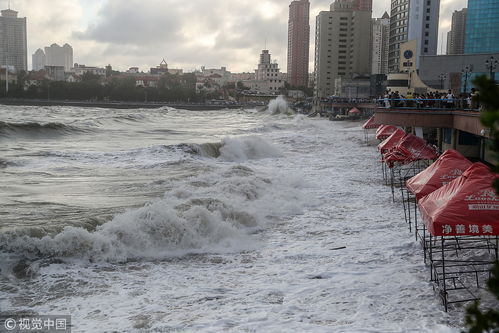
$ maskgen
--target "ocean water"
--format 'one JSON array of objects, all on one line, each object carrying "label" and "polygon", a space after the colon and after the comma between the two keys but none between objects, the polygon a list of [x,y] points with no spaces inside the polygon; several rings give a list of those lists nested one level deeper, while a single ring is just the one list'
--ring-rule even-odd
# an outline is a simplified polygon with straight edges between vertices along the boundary
[{"label": "ocean water", "polygon": [[0,107],[0,314],[22,313],[72,315],[73,332],[460,332],[463,315],[462,308],[446,313],[428,281],[429,272],[422,259],[421,250],[407,230],[400,203],[392,203],[390,189],[383,184],[375,147],[365,145],[359,123],[330,121],[290,114],[277,100],[268,111],[247,110],[189,111],[166,108],[154,110],[118,110],[62,107]]}]

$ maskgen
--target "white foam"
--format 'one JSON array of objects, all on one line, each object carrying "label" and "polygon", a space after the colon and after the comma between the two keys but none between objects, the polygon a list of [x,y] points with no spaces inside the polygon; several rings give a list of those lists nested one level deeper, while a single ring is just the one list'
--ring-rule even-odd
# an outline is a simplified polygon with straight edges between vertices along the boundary
[{"label": "white foam", "polygon": [[220,149],[220,158],[227,161],[243,162],[249,159],[258,159],[283,156],[282,155],[278,148],[263,138],[258,136],[248,136],[246,137],[227,137],[222,140],[222,146]]},{"label": "white foam", "polygon": [[165,197],[141,208],[128,211],[100,226],[93,232],[78,227],[67,227],[60,233],[54,236],[46,236],[41,239],[9,232],[0,235],[0,241],[4,250],[11,251],[21,254],[35,254],[44,257],[74,257],[94,260],[115,261],[123,261],[140,258],[152,259],[184,255],[190,253],[211,253],[241,251],[254,248],[255,240],[249,235],[255,230],[265,225],[266,217],[294,213],[302,206],[301,197],[288,195],[298,184],[285,178],[272,180],[255,175],[251,169],[235,165],[218,173],[204,176],[175,184],[176,190],[166,193]]},{"label": "white foam", "polygon": [[272,114],[284,114],[288,115],[290,114],[294,114],[294,113],[288,106],[288,104],[284,97],[285,96],[280,95],[275,99],[270,101],[268,107],[268,111]]}]

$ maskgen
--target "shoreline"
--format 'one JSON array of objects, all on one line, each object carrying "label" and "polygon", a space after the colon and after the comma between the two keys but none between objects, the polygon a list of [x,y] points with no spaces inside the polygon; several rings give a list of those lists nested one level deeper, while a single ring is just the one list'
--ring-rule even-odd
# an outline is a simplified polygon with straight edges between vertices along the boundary
[{"label": "shoreline", "polygon": [[110,108],[115,109],[138,109],[142,108],[153,109],[165,107],[170,107],[178,109],[182,109],[192,111],[211,111],[223,109],[237,109],[249,106],[245,104],[219,105],[201,103],[197,104],[183,103],[172,103],[138,102],[110,102],[74,101],[50,100],[11,99],[0,99],[0,105],[31,106],[62,106],[85,107]]}]

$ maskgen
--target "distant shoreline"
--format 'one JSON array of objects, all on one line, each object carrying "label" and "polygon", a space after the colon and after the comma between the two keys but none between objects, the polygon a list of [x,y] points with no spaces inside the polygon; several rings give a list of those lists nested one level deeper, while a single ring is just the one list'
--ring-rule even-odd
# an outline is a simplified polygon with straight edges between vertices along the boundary
[{"label": "distant shoreline", "polygon": [[145,102],[111,102],[95,101],[97,102],[89,101],[73,101],[51,100],[25,99],[4,99],[0,99],[0,105],[32,106],[63,106],[86,107],[108,108],[119,109],[135,109],[142,108],[153,109],[165,107],[169,107],[193,111],[205,111],[227,109],[240,109],[238,108],[248,107],[248,105],[243,104],[219,105],[200,103],[201,104],[193,103],[181,103]]}]

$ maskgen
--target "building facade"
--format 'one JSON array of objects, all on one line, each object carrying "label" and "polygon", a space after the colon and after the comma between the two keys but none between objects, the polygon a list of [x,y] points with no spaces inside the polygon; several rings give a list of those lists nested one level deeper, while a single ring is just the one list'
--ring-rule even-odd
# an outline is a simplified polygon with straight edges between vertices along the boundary
[{"label": "building facade", "polygon": [[419,64],[419,56],[424,55],[434,55],[437,53],[438,41],[438,28],[439,22],[440,0],[391,0],[391,7],[390,31],[389,50],[389,56],[388,65],[390,73],[397,73],[399,69],[400,51],[401,44],[411,40],[416,40],[418,44],[416,55],[416,63]]},{"label": "building facade", "polygon": [[32,69],[35,71],[43,70],[46,64],[46,57],[45,52],[41,49],[39,48],[32,56]]},{"label": "building facade", "polygon": [[55,43],[49,47],[45,47],[46,66],[63,66],[65,71],[68,72],[71,70],[73,63],[73,49],[70,45],[66,43],[62,47]]},{"label": "building facade", "polygon": [[377,18],[373,19],[373,23],[372,52],[372,56],[371,74],[387,74],[388,72],[389,37],[390,29],[390,17],[386,11],[381,18]]},{"label": "building facade", "polygon": [[320,12],[316,19],[315,50],[315,83],[314,92],[315,96],[322,97],[334,95],[336,91],[335,84],[338,78],[353,78],[358,76],[371,74],[371,54],[370,49],[372,34],[372,14],[370,2],[355,0],[336,0],[331,6],[330,11]]},{"label": "building facade", "polygon": [[495,0],[468,0],[467,18],[466,22],[465,45],[465,54],[499,52],[499,1]]},{"label": "building facade", "polygon": [[447,46],[447,55],[452,55],[463,54],[464,52],[465,35],[466,25],[467,9],[463,8],[462,10],[458,11],[454,11],[452,17],[452,21],[451,30],[448,35]]},{"label": "building facade", "polygon": [[251,82],[251,91],[264,94],[278,94],[285,85],[285,81],[282,76],[277,62],[271,60],[271,55],[268,50],[263,50],[260,56],[258,67],[255,71],[255,80]]},{"label": "building facade", "polygon": [[0,66],[6,66],[13,67],[16,71],[27,70],[27,41],[26,18],[18,18],[18,12],[13,10],[8,9],[1,11],[0,22]]},{"label": "building facade", "polygon": [[288,50],[287,65],[288,83],[294,87],[308,87],[309,56],[310,38],[310,29],[309,18],[310,4],[308,0],[295,0],[290,4],[289,9],[288,34]]}]

